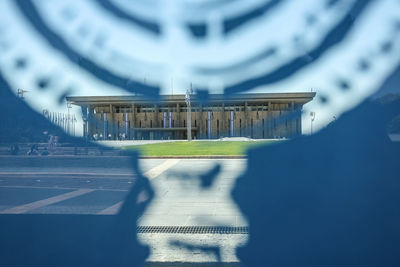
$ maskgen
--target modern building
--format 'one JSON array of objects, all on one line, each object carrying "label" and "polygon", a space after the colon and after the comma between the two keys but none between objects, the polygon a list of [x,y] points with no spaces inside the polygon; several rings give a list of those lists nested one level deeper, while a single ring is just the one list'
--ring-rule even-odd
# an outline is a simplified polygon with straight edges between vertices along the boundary
[{"label": "modern building", "polygon": [[[314,92],[300,93],[274,93],[252,94],[236,94],[228,97],[224,95],[210,95],[207,102],[200,102],[195,95],[191,96],[191,130],[193,139],[210,139],[224,137],[237,137],[241,136],[255,138],[290,138],[301,134],[301,110],[304,104],[312,100],[316,96]],[[67,97],[68,103],[81,106],[84,125],[84,136],[97,139],[187,139],[187,104],[185,100],[185,95],[163,95],[161,100],[156,102],[137,96],[91,96]]]}]

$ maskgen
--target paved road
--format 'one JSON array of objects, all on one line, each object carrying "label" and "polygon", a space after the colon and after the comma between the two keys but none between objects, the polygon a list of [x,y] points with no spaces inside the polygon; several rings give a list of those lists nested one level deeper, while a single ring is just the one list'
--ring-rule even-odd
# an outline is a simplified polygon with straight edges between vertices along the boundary
[{"label": "paved road", "polygon": [[[247,225],[246,221],[235,204],[230,198],[229,193],[236,179],[245,168],[246,160],[242,159],[217,160],[197,159],[141,159],[138,166],[148,178],[153,186],[156,194],[150,205],[142,216],[138,220],[138,224],[144,226],[211,226],[222,225],[238,227]],[[105,216],[117,213],[129,189],[135,182],[135,175],[129,166],[107,166],[69,167],[55,165],[43,167],[40,163],[38,166],[0,166],[0,213],[12,213],[16,214],[29,213],[96,214]],[[246,243],[247,235],[239,234],[228,235],[214,234],[150,234],[140,234],[140,239],[151,246],[153,252],[148,261],[212,261],[221,260],[225,262],[232,262],[237,261],[234,251],[235,246]],[[184,244],[196,246],[207,246],[220,247],[220,256],[211,253],[205,254],[195,249],[189,250],[175,244]],[[216,174],[216,178],[212,183],[202,180],[201,176],[209,172]],[[221,166],[220,172],[216,164]]]}]

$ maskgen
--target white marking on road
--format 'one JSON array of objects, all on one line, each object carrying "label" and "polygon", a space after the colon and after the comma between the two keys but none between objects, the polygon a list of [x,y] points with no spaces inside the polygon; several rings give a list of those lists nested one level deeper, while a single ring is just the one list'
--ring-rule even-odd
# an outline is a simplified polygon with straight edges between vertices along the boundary
[{"label": "white marking on road", "polygon": [[78,190],[59,195],[45,199],[29,203],[24,205],[18,206],[1,211],[0,212],[2,214],[21,214],[42,207],[46,206],[66,200],[72,198],[86,194],[91,192],[95,190],[93,189],[80,189]]},{"label": "white marking on road", "polygon": [[146,176],[151,180],[157,177],[165,171],[170,168],[177,164],[179,161],[180,163],[180,159],[168,159],[164,161],[164,162],[157,166],[151,169],[144,174],[144,176]]},{"label": "white marking on road", "polygon": [[117,203],[97,213],[97,214],[102,215],[112,215],[118,213],[119,210],[123,203],[123,201],[121,201]]},{"label": "white marking on road", "polygon": [[84,172],[33,172],[35,171],[29,172],[22,172],[17,171],[9,172],[2,172],[4,171],[0,172],[0,177],[19,176],[26,176],[31,177],[40,175],[41,176],[45,175],[52,176],[56,175],[61,176],[66,176],[70,175],[77,176],[114,176],[131,177],[133,173],[114,173],[116,172],[110,173],[106,173],[102,172],[98,173],[90,172],[92,173]]},{"label": "white marking on road", "polygon": [[[147,177],[147,178],[151,180],[157,177],[170,168],[177,164],[180,160],[181,159],[168,159],[164,161],[164,162],[149,170],[143,175]],[[112,215],[117,213],[122,205],[124,201],[121,201],[116,204],[109,207],[97,213],[97,214],[102,215]]]},{"label": "white marking on road", "polygon": [[[72,190],[76,190],[79,188],[75,187],[62,187],[55,185],[57,186],[27,186],[9,185],[0,185],[0,188],[12,188],[31,189],[59,189]],[[107,191],[126,192],[131,190],[125,189],[109,189],[101,187],[98,188],[94,188],[96,189],[94,190]]]}]

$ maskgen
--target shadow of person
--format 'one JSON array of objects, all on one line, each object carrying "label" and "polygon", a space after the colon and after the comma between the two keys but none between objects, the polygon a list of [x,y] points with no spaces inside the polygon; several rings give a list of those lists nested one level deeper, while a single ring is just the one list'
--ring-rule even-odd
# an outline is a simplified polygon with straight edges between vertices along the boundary
[{"label": "shadow of person", "polygon": [[185,242],[178,240],[173,240],[168,243],[172,247],[176,247],[178,248],[187,250],[193,253],[196,251],[201,251],[201,253],[208,254],[212,254],[215,258],[217,262],[221,262],[221,256],[220,247],[218,246],[200,245],[196,245],[191,243]]},{"label": "shadow of person", "polygon": [[[130,158],[130,166],[133,170],[135,181],[122,206],[118,215],[85,215],[75,214],[71,215],[61,214],[0,214],[0,257],[2,266],[133,266],[142,265],[149,254],[149,248],[139,243],[137,239],[136,227],[137,219],[153,198],[154,192],[148,180],[139,171],[137,154],[131,153]],[[20,142],[25,140],[40,142],[43,138],[43,131],[50,131],[57,134],[65,142],[69,142],[76,146],[87,147],[88,143],[82,138],[77,138],[66,135],[62,129],[52,124],[41,115],[34,111],[22,100],[14,96],[10,87],[0,74],[0,111],[2,115],[0,126],[0,137],[3,142]],[[86,163],[97,163],[88,157],[88,161],[77,161],[76,167],[86,167]],[[100,157],[101,164],[107,162],[107,158]],[[35,167],[47,167],[41,165]]]},{"label": "shadow of person", "polygon": [[245,265],[252,266],[260,265],[269,266],[398,266],[400,262],[400,196],[399,163],[400,147],[398,143],[391,142],[386,131],[387,124],[394,115],[400,113],[400,101],[383,106],[377,103],[366,101],[315,135],[291,140],[266,147],[250,149],[248,156],[248,167],[244,175],[237,180],[232,196],[244,214],[248,217],[250,225],[249,242],[246,246],[238,249],[238,256]]},{"label": "shadow of person", "polygon": [[[118,215],[81,215],[75,214],[71,215],[61,214],[0,214],[0,258],[3,266],[133,266],[142,265],[149,254],[149,248],[139,243],[137,239],[136,226],[136,221],[153,197],[153,192],[147,179],[140,174],[136,173],[136,182],[129,193]],[[133,169],[137,170],[137,158],[132,155]],[[142,192],[146,193],[146,198],[139,198]]]},{"label": "shadow of person", "polygon": [[198,180],[200,186],[202,190],[211,189],[216,179],[220,173],[222,168],[221,164],[217,163],[209,170],[197,175],[193,175],[188,173],[189,172],[177,171],[170,171],[168,175],[167,176],[168,179],[178,179],[182,181],[189,181]]}]

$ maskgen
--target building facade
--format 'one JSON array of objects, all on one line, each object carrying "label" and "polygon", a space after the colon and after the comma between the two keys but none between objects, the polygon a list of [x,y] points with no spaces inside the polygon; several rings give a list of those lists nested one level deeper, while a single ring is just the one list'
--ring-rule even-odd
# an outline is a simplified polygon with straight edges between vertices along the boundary
[{"label": "building facade", "polygon": [[[314,99],[315,93],[266,93],[264,94],[238,94],[227,97],[223,95],[210,95],[207,102],[199,102],[194,94],[191,98],[191,130],[193,139],[212,139],[224,137],[277,138],[290,138],[301,134],[301,110],[304,104]],[[84,136],[96,139],[140,139],[187,139],[187,104],[185,100],[185,95],[163,95],[161,100],[156,102],[136,96],[101,96],[67,97],[68,103],[80,106],[82,109]]]}]

